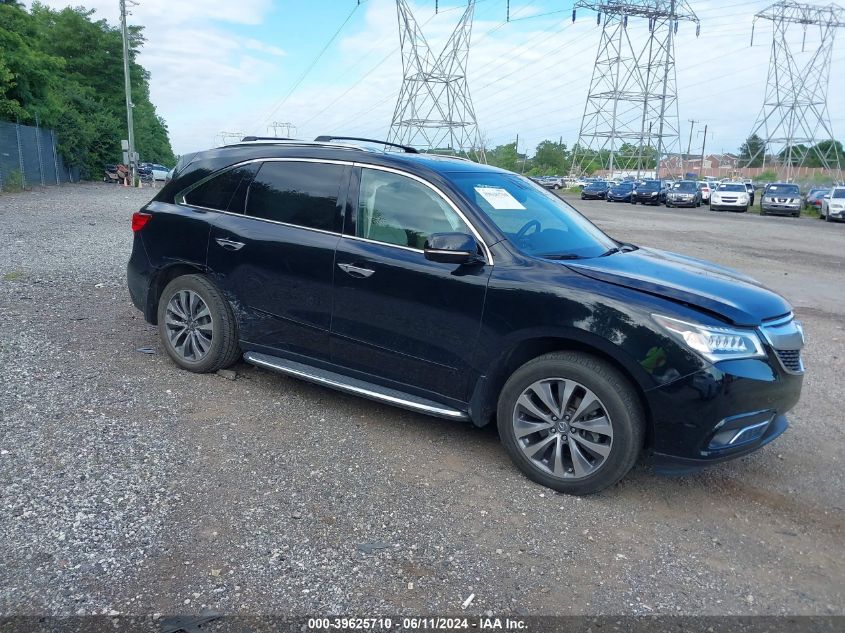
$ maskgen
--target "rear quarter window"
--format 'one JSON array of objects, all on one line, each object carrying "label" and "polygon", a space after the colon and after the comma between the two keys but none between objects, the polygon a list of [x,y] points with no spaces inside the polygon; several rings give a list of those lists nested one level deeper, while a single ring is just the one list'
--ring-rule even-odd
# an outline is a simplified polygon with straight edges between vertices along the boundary
[{"label": "rear quarter window", "polygon": [[192,189],[184,195],[185,202],[190,205],[227,212],[243,213],[248,186],[258,169],[258,164],[250,164],[222,172]]}]

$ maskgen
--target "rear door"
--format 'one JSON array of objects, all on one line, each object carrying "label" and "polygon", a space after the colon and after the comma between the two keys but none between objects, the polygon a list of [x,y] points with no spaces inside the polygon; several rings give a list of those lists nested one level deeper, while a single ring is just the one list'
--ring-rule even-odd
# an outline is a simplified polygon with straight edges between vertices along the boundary
[{"label": "rear door", "polygon": [[254,174],[245,189],[242,205],[215,216],[212,225],[208,254],[208,265],[215,281],[228,295],[238,313],[241,339],[250,344],[301,355],[324,360],[329,360],[329,334],[331,319],[334,252],[340,237],[342,213],[350,167],[341,163],[296,159],[275,159],[253,164]]}]

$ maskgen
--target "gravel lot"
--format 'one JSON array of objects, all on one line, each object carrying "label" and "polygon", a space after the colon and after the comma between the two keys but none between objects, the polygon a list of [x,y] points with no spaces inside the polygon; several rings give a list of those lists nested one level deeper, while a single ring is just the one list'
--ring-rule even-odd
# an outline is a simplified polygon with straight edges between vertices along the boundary
[{"label": "gravel lot", "polygon": [[[529,482],[512,467],[492,430],[432,419],[336,393],[241,364],[235,380],[177,370],[128,298],[124,274],[131,243],[128,216],[150,197],[150,191],[91,184],[0,196],[0,502],[0,614],[191,613],[207,607],[228,613],[371,614],[377,613],[556,614],[845,614],[843,431],[845,352],[845,224],[739,215],[577,201],[576,206],[618,239],[708,258],[750,273],[790,298],[809,335],[804,393],[785,437],[752,456],[683,478],[665,478],[639,465],[621,484],[602,494],[582,499],[560,495]],[[465,612],[460,606],[472,593],[476,596]]]}]

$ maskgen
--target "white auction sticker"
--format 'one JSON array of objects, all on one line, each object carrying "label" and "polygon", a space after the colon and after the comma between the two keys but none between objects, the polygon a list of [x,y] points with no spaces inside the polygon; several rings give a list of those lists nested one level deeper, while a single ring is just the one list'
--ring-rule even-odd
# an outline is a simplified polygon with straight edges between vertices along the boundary
[{"label": "white auction sticker", "polygon": [[504,188],[491,186],[475,186],[474,189],[480,195],[495,209],[500,210],[525,210],[525,207],[506,190]]}]

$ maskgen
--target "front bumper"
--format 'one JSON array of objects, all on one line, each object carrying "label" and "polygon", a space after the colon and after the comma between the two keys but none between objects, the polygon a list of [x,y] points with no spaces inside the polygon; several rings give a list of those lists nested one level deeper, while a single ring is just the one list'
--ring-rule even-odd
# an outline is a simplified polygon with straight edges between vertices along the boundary
[{"label": "front bumper", "polygon": [[739,199],[735,200],[724,200],[722,199],[714,200],[711,196],[710,205],[711,210],[743,210],[750,206],[750,200],[741,203]]},{"label": "front bumper", "polygon": [[698,203],[695,198],[689,199],[679,199],[668,197],[667,199],[667,203],[677,207],[695,207]]},{"label": "front bumper", "polygon": [[724,361],[646,393],[653,420],[652,461],[656,469],[662,472],[685,472],[746,455],[769,443],[784,432],[789,425],[785,415],[799,401],[804,374],[790,374],[783,369],[773,352],[769,351],[769,358]]},{"label": "front bumper", "polygon": [[761,210],[767,214],[776,215],[794,215],[800,213],[801,206],[800,203],[792,204],[790,205],[774,203],[764,203],[761,204]]},{"label": "front bumper", "polygon": [[608,201],[619,202],[630,202],[631,198],[630,194],[622,196],[612,194],[608,193],[607,198]]},{"label": "front bumper", "polygon": [[828,215],[833,219],[845,219],[845,209],[833,209],[829,207],[827,211],[827,215]]},{"label": "front bumper", "polygon": [[636,195],[632,197],[632,202],[647,204],[653,204],[655,205],[660,204],[661,200],[659,195],[652,196],[648,195]]},{"label": "front bumper", "polygon": [[591,192],[581,191],[581,199],[604,199],[606,196],[606,194],[602,192]]}]

